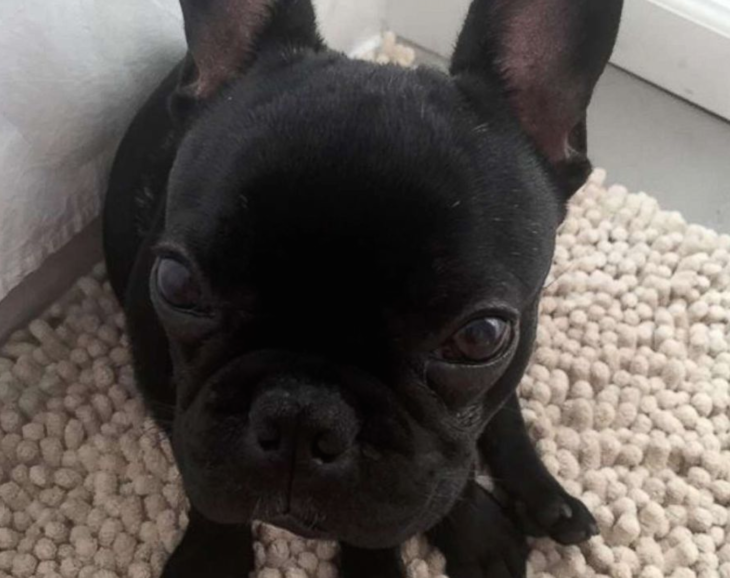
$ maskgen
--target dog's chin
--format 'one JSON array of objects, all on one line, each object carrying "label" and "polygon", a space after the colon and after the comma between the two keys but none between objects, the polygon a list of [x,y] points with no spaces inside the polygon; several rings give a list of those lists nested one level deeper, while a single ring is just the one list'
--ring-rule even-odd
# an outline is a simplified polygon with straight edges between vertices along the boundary
[{"label": "dog's chin", "polygon": [[364,549],[382,549],[400,546],[410,538],[426,531],[445,515],[457,498],[448,499],[440,486],[434,494],[435,498],[425,502],[418,507],[393,511],[374,522],[374,513],[388,508],[373,502],[367,510],[353,509],[351,504],[344,503],[318,504],[308,499],[288,498],[282,495],[267,495],[253,498],[243,490],[237,492],[223,491],[219,488],[185,485],[192,506],[208,520],[223,525],[240,525],[258,521],[275,526],[307,539],[325,540],[342,542]]},{"label": "dog's chin", "polygon": [[[217,523],[226,525],[237,524],[249,524],[253,519],[279,528],[306,539],[343,542],[362,549],[382,549],[398,547],[414,536],[426,531],[432,524],[427,521],[432,517],[425,515],[418,515],[405,520],[401,523],[375,530],[371,527],[365,528],[360,526],[355,519],[345,527],[329,527],[326,520],[322,522],[290,512],[283,512],[277,515],[265,516],[237,516],[228,511],[218,509],[212,510],[199,506],[199,511],[207,518]],[[366,516],[367,512],[361,512],[360,516]]]},{"label": "dog's chin", "polygon": [[306,539],[331,540],[340,539],[336,535],[317,521],[316,517],[291,507],[285,507],[280,500],[270,505],[263,506],[265,500],[257,500],[255,506],[241,503],[222,497],[211,499],[210,494],[198,494],[194,497],[190,496],[191,503],[199,513],[212,522],[223,525],[238,525],[249,524],[254,520],[266,523],[288,531]]}]

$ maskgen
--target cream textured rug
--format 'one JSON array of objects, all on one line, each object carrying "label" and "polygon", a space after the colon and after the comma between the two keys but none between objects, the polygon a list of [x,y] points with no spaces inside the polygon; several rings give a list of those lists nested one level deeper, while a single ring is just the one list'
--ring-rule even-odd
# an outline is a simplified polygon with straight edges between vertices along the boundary
[{"label": "cream textured rug", "polygon": [[[531,576],[562,578],[730,578],[730,312],[730,238],[684,222],[678,214],[662,212],[651,196],[630,194],[620,187],[604,188],[605,175],[599,170],[576,198],[559,238],[554,269],[545,294],[536,353],[522,387],[525,412],[548,468],[591,508],[599,521],[601,536],[580,547],[562,548],[548,541],[537,541],[530,562]],[[159,576],[164,560],[176,545],[185,522],[184,498],[168,447],[147,419],[135,391],[122,319],[100,267],[41,318],[16,335],[0,351],[0,578],[151,578]],[[336,549],[332,544],[304,541],[271,528],[258,527],[260,578],[334,578]],[[426,578],[443,573],[443,559],[416,539],[404,547],[410,578]],[[413,57],[401,51],[404,62]]]},{"label": "cream textured rug", "polygon": [[[599,171],[577,197],[560,235],[553,274],[546,291],[536,353],[522,387],[526,414],[548,467],[593,509],[603,534],[584,547],[561,548],[547,541],[539,541],[529,563],[534,576],[546,577],[730,578],[730,396],[729,385],[730,237],[685,224],[677,214],[661,212],[651,196],[627,194],[621,187],[603,188],[604,175]],[[145,416],[134,388],[122,320],[100,267],[46,314],[1,349],[0,371],[0,577],[155,578],[185,525],[184,498],[168,447]],[[330,578],[336,576],[333,545],[303,541],[269,528],[260,528],[257,552],[263,578]],[[443,572],[443,561],[416,540],[405,548],[412,578],[423,578]]]}]

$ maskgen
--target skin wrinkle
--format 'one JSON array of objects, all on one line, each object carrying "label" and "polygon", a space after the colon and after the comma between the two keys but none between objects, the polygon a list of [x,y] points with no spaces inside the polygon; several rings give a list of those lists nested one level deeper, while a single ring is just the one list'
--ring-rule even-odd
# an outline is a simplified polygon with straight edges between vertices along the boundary
[{"label": "skin wrinkle", "polygon": [[[244,525],[254,512],[284,498],[304,526],[317,524],[312,507],[326,520],[325,534],[362,549],[390,549],[416,531],[438,523],[458,503],[456,516],[486,538],[470,553],[484,561],[503,556],[488,531],[513,524],[495,503],[470,481],[478,452],[536,513],[556,501],[574,514],[567,529],[545,527],[545,532],[571,543],[585,537],[591,515],[553,480],[531,447],[524,424],[499,408],[512,401],[532,348],[536,310],[524,300],[542,287],[569,190],[563,190],[549,151],[537,149],[524,130],[534,112],[511,107],[503,77],[485,72],[477,83],[433,72],[416,72],[355,62],[324,50],[317,36],[313,8],[307,0],[280,0],[270,22],[256,19],[255,4],[242,2],[233,13],[222,4],[205,12],[205,0],[187,4],[185,29],[199,70],[198,98],[172,119],[183,134],[165,172],[167,186],[154,192],[166,202],[166,220],[158,219],[148,236],[172,240],[193,256],[195,273],[205,287],[207,319],[172,314],[149,274],[159,256],[130,239],[122,259],[139,250],[131,279],[121,266],[113,273],[118,294],[125,298],[141,387],[165,402],[172,392],[154,389],[168,375],[174,375],[184,411],[179,409],[172,442],[193,507],[214,526]],[[461,350],[463,367],[429,367],[433,382],[402,373],[408,359],[439,352],[442,342],[424,343],[424,335],[453,334],[475,300],[486,303],[479,316],[521,320],[510,354],[481,364]],[[144,130],[133,130],[122,145],[112,187],[127,191],[125,177],[146,171],[124,153],[151,138]],[[517,535],[508,539],[508,555],[517,566],[524,560],[523,540]],[[167,84],[153,98],[142,120],[170,102]],[[470,60],[485,63],[485,55],[475,51],[468,19],[465,40]],[[268,444],[267,423],[278,427],[282,444]],[[494,42],[513,42],[507,19]],[[297,44],[297,59],[282,58],[282,45]],[[161,368],[156,352],[173,350],[169,365]],[[378,456],[353,451],[358,444],[373,446]],[[240,436],[224,419],[242,420]],[[535,70],[529,65],[520,81],[529,82]],[[544,90],[538,79],[525,92]],[[491,444],[480,443],[489,424]],[[476,2],[488,13],[494,1]],[[302,449],[288,456],[293,441]],[[218,50],[220,61],[207,60]]]}]

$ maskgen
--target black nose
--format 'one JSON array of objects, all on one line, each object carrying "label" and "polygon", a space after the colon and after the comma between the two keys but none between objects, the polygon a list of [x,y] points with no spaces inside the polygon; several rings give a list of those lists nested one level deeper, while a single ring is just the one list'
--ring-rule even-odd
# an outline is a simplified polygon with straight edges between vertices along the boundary
[{"label": "black nose", "polygon": [[357,417],[353,409],[337,391],[306,385],[298,385],[289,387],[275,387],[260,394],[252,405],[250,415],[250,438],[260,455],[269,463],[280,462],[286,465],[313,465],[319,467],[334,463],[344,458],[355,443],[359,429]]}]

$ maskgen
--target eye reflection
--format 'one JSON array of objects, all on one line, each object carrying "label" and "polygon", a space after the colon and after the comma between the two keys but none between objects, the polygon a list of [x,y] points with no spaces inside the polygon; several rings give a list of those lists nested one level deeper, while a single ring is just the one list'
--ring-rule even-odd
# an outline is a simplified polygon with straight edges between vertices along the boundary
[{"label": "eye reflection", "polygon": [[158,262],[157,273],[157,286],[160,294],[165,301],[174,307],[188,310],[196,308],[200,304],[201,289],[193,274],[188,267],[176,259],[163,258]]},{"label": "eye reflection", "polygon": [[495,317],[486,317],[471,321],[450,338],[436,353],[438,357],[447,361],[460,362],[484,363],[496,358],[506,350],[510,343],[512,334],[511,325],[505,320]]}]

